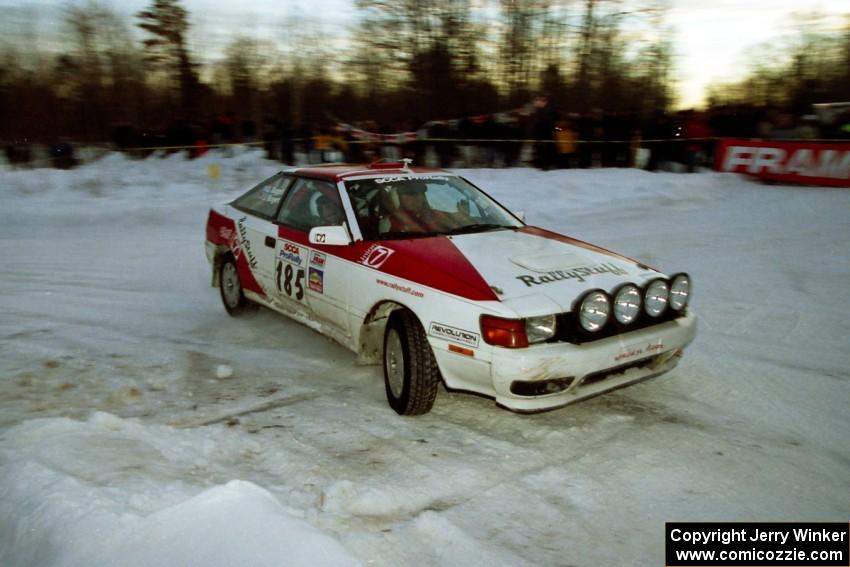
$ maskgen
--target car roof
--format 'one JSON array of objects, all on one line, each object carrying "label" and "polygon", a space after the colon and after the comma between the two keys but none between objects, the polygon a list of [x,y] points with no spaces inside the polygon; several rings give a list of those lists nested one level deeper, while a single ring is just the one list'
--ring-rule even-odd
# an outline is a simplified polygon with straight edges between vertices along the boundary
[{"label": "car roof", "polygon": [[287,169],[286,172],[308,177],[326,179],[334,182],[338,182],[351,177],[362,176],[427,174],[439,173],[445,175],[450,173],[444,170],[433,168],[409,166],[403,163],[376,163],[374,164],[334,164],[312,165]]}]

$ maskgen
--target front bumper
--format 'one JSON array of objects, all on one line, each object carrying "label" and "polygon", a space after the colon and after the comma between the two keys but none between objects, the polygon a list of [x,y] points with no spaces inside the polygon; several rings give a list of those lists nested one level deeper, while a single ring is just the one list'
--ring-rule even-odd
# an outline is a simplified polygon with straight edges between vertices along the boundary
[{"label": "front bumper", "polygon": [[663,374],[676,366],[682,349],[692,341],[696,332],[696,318],[690,313],[683,317],[629,333],[578,345],[566,343],[552,343],[533,346],[526,349],[494,348],[490,368],[491,377],[496,403],[514,411],[529,412],[552,409]]}]

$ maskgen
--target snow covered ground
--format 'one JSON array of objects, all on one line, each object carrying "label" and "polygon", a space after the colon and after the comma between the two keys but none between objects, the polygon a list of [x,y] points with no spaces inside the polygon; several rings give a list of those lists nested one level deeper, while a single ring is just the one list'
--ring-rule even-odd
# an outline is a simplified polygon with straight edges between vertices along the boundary
[{"label": "snow covered ground", "polygon": [[[115,154],[76,170],[0,170],[0,566],[286,565],[662,565],[665,520],[849,520],[850,494],[850,191],[761,185],[731,174],[702,173],[691,175],[624,170],[557,171],[471,170],[464,173],[512,209],[525,211],[529,222],[605,246],[666,270],[692,273],[701,330],[677,369],[661,378],[549,413],[521,416],[499,409],[488,399],[441,391],[432,414],[401,419],[385,403],[380,367],[358,367],[352,353],[281,316],[262,310],[237,319],[227,317],[213,288],[202,246],[208,204],[234,196],[278,169],[252,151],[228,158],[126,160]],[[221,180],[209,179],[210,165],[221,166]]]}]

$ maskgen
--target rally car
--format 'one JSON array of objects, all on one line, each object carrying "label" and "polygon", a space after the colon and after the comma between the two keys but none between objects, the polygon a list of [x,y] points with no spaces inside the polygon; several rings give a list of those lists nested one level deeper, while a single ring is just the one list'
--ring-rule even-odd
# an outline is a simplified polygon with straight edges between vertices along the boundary
[{"label": "rally car", "polygon": [[686,273],[665,275],[637,261],[569,237],[529,225],[465,179],[448,171],[413,167],[406,161],[398,164],[304,167],[281,171],[230,202],[210,209],[206,230],[206,254],[212,266],[212,286],[218,287],[226,312],[237,316],[251,301],[289,316],[351,348],[362,363],[382,363],[388,405],[401,415],[424,414],[432,408],[441,381],[449,390],[473,392],[491,397],[501,406],[519,412],[549,410],[672,370],[695,333],[695,318],[688,308],[692,281]]}]

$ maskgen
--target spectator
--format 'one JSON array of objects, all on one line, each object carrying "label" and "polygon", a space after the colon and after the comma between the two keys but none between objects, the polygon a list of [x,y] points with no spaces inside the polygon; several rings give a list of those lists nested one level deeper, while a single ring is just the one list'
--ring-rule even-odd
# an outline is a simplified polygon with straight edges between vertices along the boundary
[{"label": "spectator", "polygon": [[571,121],[567,117],[562,117],[558,122],[555,129],[556,148],[557,150],[556,165],[560,168],[568,168],[575,167],[576,156],[575,155],[577,134]]},{"label": "spectator", "polygon": [[782,112],[773,114],[772,127],[765,137],[769,139],[784,140],[798,139],[799,135],[794,116],[787,112]]},{"label": "spectator", "polygon": [[78,165],[79,163],[74,154],[74,146],[69,142],[65,140],[61,140],[50,145],[50,150],[49,150],[51,162],[55,168],[62,169],[70,169]]},{"label": "spectator", "polygon": [[579,126],[579,166],[583,168],[598,167],[601,165],[601,143],[605,137],[604,126],[602,120],[602,111],[599,109],[593,109],[590,113],[584,116],[581,120]]},{"label": "spectator", "polygon": [[672,155],[671,140],[674,135],[674,124],[670,117],[662,111],[657,111],[653,116],[648,126],[647,130],[645,143],[650,151],[650,156],[647,163],[646,169],[650,171],[656,171],[670,161]]},{"label": "spectator", "polygon": [[798,128],[798,136],[800,139],[813,140],[820,138],[817,115],[811,114],[802,117],[800,126]]},{"label": "spectator", "polygon": [[555,131],[555,119],[551,111],[546,107],[538,109],[532,129],[532,136],[536,141],[534,148],[533,164],[540,169],[547,170],[556,162],[557,151],[552,139]]},{"label": "spectator", "polygon": [[843,113],[837,117],[833,124],[834,124],[832,137],[839,139],[850,139],[850,111]]},{"label": "spectator", "polygon": [[272,160],[276,160],[280,159],[280,140],[281,136],[280,132],[281,124],[269,116],[265,116],[263,120],[262,133],[265,151],[267,159]]},{"label": "spectator", "polygon": [[32,152],[31,147],[27,140],[16,140],[5,147],[5,154],[8,164],[12,166],[23,165],[28,165],[32,158]]},{"label": "spectator", "polygon": [[241,127],[242,141],[250,143],[256,141],[256,123],[252,120],[248,119],[243,121]]},{"label": "spectator", "polygon": [[710,144],[710,140],[706,140],[713,135],[702,113],[696,110],[692,110],[685,114],[682,134],[685,139],[685,164],[689,173],[694,172],[697,165],[703,165],[707,160],[707,149]]},{"label": "spectator", "polygon": [[322,128],[317,135],[313,136],[313,150],[318,153],[318,159],[323,163],[330,163],[340,161],[339,156],[341,148],[342,140],[332,135],[328,128]]}]

